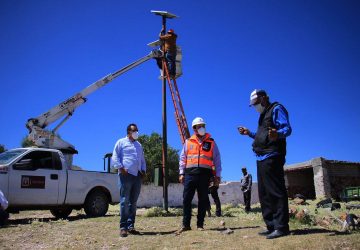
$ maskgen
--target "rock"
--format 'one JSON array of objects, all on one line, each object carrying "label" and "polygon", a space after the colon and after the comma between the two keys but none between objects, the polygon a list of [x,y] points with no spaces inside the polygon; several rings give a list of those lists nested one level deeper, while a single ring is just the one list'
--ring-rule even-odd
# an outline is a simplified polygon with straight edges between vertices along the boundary
[{"label": "rock", "polygon": [[299,211],[295,216],[296,219],[300,221],[303,221],[306,215],[303,209]]},{"label": "rock", "polygon": [[234,231],[228,228],[225,230],[221,231],[222,234],[232,234]]},{"label": "rock", "polygon": [[221,225],[219,226],[225,226],[225,221],[221,220],[219,224]]},{"label": "rock", "polygon": [[341,221],[345,221],[346,219],[346,213],[342,213],[339,217],[339,218]]},{"label": "rock", "polygon": [[296,198],[292,201],[297,205],[304,205],[305,204],[305,200],[300,198]]},{"label": "rock", "polygon": [[295,216],[297,213],[297,208],[293,206],[290,206],[289,209],[289,215],[291,218],[295,217]]}]

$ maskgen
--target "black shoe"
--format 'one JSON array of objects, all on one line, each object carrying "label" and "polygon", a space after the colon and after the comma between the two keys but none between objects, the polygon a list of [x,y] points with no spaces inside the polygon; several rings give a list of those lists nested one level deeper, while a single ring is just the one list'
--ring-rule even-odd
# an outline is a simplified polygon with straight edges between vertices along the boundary
[{"label": "black shoe", "polygon": [[258,234],[262,236],[266,236],[274,232],[274,230],[265,230],[258,233]]},{"label": "black shoe", "polygon": [[216,215],[217,217],[221,217],[222,216],[221,212],[216,211]]},{"label": "black shoe", "polygon": [[289,234],[289,231],[274,230],[272,233],[266,236],[267,239],[272,239],[285,236]]},{"label": "black shoe", "polygon": [[178,235],[186,231],[192,230],[191,229],[191,227],[187,227],[183,226],[183,227],[174,233],[177,235]]}]

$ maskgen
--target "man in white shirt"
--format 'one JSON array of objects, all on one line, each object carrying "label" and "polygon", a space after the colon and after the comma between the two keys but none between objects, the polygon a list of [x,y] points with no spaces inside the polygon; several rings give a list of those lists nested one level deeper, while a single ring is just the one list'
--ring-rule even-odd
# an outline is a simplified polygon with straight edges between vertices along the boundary
[{"label": "man in white shirt", "polygon": [[142,177],[146,172],[146,164],[143,149],[140,143],[137,141],[138,137],[138,129],[136,124],[129,124],[127,127],[127,136],[118,140],[115,145],[113,152],[112,159],[113,166],[118,169],[120,189],[120,237],[125,237],[129,234],[140,234],[135,228],[136,204],[140,193],[141,187]]}]

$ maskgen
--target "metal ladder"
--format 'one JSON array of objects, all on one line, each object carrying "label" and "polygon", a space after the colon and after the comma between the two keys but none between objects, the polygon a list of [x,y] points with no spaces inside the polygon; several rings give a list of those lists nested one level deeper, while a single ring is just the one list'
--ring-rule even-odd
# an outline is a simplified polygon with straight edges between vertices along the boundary
[{"label": "metal ladder", "polygon": [[162,62],[164,71],[163,74],[167,81],[169,86],[173,103],[175,111],[174,114],[175,114],[175,118],[180,136],[180,137],[182,144],[184,144],[186,139],[190,138],[190,134],[186,118],[182,104],[179,91],[177,85],[175,77],[174,78],[170,78],[170,77],[166,61],[163,57]]}]

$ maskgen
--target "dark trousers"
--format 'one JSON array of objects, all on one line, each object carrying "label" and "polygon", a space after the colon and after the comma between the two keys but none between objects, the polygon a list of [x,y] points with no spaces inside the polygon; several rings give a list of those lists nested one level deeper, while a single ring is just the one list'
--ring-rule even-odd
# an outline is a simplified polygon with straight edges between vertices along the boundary
[{"label": "dark trousers", "polygon": [[250,204],[251,206],[251,190],[248,191],[243,193],[244,203],[245,207],[245,211],[250,211],[251,209]]},{"label": "dark trousers", "polygon": [[9,216],[9,214],[0,207],[0,227],[5,225],[7,220],[8,220]]},{"label": "dark trousers", "polygon": [[[216,206],[216,216],[221,216],[221,204],[218,194],[218,187],[211,187],[213,188],[209,188],[209,192],[211,195],[213,199]],[[209,202],[209,205],[208,210],[211,210],[210,204],[210,200]]]},{"label": "dark trousers", "polygon": [[208,188],[209,180],[210,176],[206,174],[185,174],[184,186],[183,199],[183,227],[190,227],[191,221],[192,205],[192,201],[196,190],[197,191],[198,197],[198,205],[197,226],[202,228],[204,224],[204,219],[207,207],[208,207]]},{"label": "dark trousers", "polygon": [[263,218],[268,230],[276,230],[289,231],[288,221],[289,223],[288,206],[288,198],[286,189],[285,184],[283,167],[285,162],[285,156],[278,155],[261,161],[257,161],[257,170],[258,186],[259,198],[261,206],[262,214]]}]

